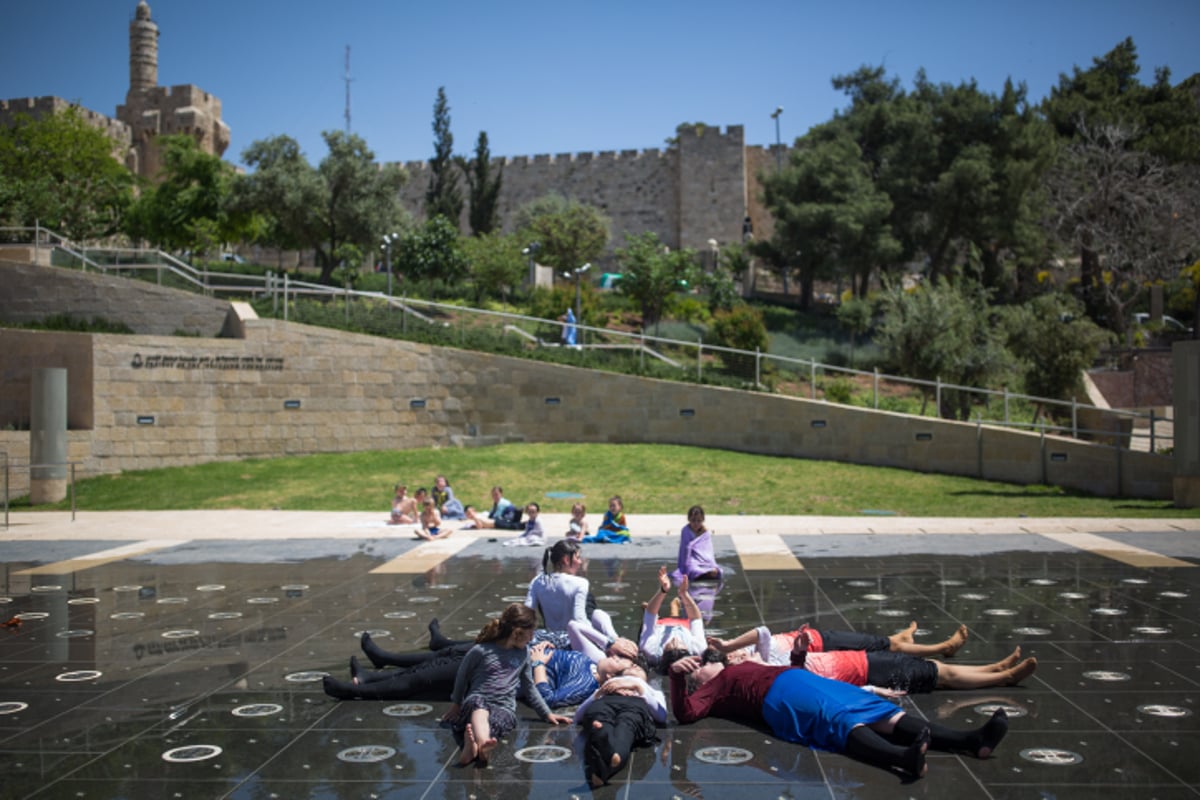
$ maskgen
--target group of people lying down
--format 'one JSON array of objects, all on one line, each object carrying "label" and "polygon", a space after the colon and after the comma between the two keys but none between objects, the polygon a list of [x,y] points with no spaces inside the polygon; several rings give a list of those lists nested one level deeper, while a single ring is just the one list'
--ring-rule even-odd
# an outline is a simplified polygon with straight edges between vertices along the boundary
[{"label": "group of people lying down", "polygon": [[[337,699],[402,700],[416,698],[450,699],[451,705],[443,716],[461,749],[460,764],[486,764],[500,739],[517,725],[516,699],[524,701],[542,720],[557,725],[573,721],[553,710],[575,706],[574,721],[580,726],[586,778],[593,787],[608,783],[628,762],[633,748],[654,744],[669,712],[666,697],[648,678],[653,669],[668,677],[671,711],[681,724],[714,715],[766,728],[784,740],[840,753],[917,778],[925,774],[925,755],[929,747],[987,758],[1007,732],[1007,716],[1000,709],[979,729],[959,730],[906,714],[892,699],[910,693],[1016,685],[1036,671],[1036,659],[1021,657],[1019,648],[991,665],[959,665],[933,659],[953,656],[968,640],[965,625],[935,645],[915,643],[916,622],[889,637],[803,626],[778,634],[762,626],[727,640],[705,636],[700,612],[689,592],[689,578],[682,574],[675,588],[664,567],[660,569],[655,593],[644,605],[643,625],[636,643],[615,633],[609,615],[594,606],[587,580],[577,574],[582,566],[580,543],[564,539],[544,551],[543,570],[530,584],[525,601],[508,606],[472,640],[458,641],[443,636],[437,619],[429,621],[429,650],[409,653],[390,653],[364,632],[360,647],[370,666],[351,656],[349,681],[325,677],[324,692]],[[659,612],[674,588],[681,617],[660,616]],[[537,627],[539,610],[547,625]]]}]

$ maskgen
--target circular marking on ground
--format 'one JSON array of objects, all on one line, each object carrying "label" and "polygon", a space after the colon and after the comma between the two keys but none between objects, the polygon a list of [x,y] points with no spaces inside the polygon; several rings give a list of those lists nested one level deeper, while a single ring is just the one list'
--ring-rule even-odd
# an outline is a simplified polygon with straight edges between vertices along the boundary
[{"label": "circular marking on ground", "polygon": [[1090,613],[1101,616],[1119,616],[1127,613],[1126,609],[1106,607],[1098,607],[1090,610]]},{"label": "circular marking on ground", "polygon": [[90,605],[99,603],[100,599],[96,597],[81,597],[77,598],[72,598],[67,601],[68,605]]},{"label": "circular marking on ground", "polygon": [[1020,756],[1026,760],[1041,764],[1056,766],[1068,766],[1082,763],[1083,759],[1081,755],[1070,751],[1047,748],[1028,748],[1020,751]]},{"label": "circular marking on ground", "polygon": [[1138,706],[1137,710],[1142,713],[1152,716],[1170,718],[1180,718],[1192,715],[1192,710],[1182,707],[1159,704],[1147,704]]},{"label": "circular marking on ground", "polygon": [[1185,592],[1168,590],[1166,591],[1159,592],[1160,597],[1172,599],[1183,599],[1189,597],[1189,593]]},{"label": "circular marking on ground", "polygon": [[909,611],[901,609],[882,609],[877,612],[879,616],[890,617],[904,617],[910,615]]},{"label": "circular marking on ground", "polygon": [[68,639],[79,638],[83,638],[94,635],[95,631],[88,629],[72,629],[59,632],[56,635],[57,638]]},{"label": "circular marking on ground", "polygon": [[615,589],[619,589],[624,588],[630,584],[619,581],[614,581],[612,582],[606,582],[601,585],[606,588]]},{"label": "circular marking on ground", "polygon": [[242,612],[232,611],[224,611],[220,612],[213,612],[208,615],[208,619],[215,620],[226,620],[242,618],[243,614]]},{"label": "circular marking on ground", "polygon": [[1171,629],[1165,627],[1151,626],[1135,626],[1132,631],[1140,634],[1149,635],[1165,635],[1171,633]]},{"label": "circular marking on ground", "polygon": [[937,581],[937,585],[952,587],[962,586],[965,585],[965,581],[958,579],[941,579]]},{"label": "circular marking on ground", "polygon": [[725,765],[745,763],[753,758],[753,753],[742,748],[718,746],[702,748],[695,753],[696,759],[705,763]]},{"label": "circular marking on ground", "polygon": [[1049,586],[1056,585],[1059,581],[1049,578],[1036,578],[1029,581],[1029,585],[1040,586]]},{"label": "circular marking on ground", "polygon": [[63,587],[61,585],[48,584],[44,585],[39,585],[31,587],[30,592],[33,593],[48,593],[57,591],[61,591]]},{"label": "circular marking on ground", "polygon": [[1121,583],[1129,585],[1147,585],[1151,582],[1148,579],[1132,577],[1121,579]]},{"label": "circular marking on ground", "polygon": [[405,610],[401,610],[399,611],[394,611],[383,613],[384,618],[393,619],[408,619],[416,617],[416,612]]},{"label": "circular marking on ground", "polygon": [[247,603],[250,604],[261,605],[277,603],[279,598],[273,597],[259,596],[261,597],[252,597],[247,599]]},{"label": "circular marking on ground", "polygon": [[191,745],[172,749],[162,753],[162,760],[174,763],[186,763],[202,761],[216,757],[223,752],[221,747],[214,745],[205,745]]},{"label": "circular marking on ground", "polygon": [[525,599],[525,595],[508,595],[500,598],[502,602],[511,603],[523,603]]},{"label": "circular marking on ground", "polygon": [[866,580],[851,580],[846,583],[847,586],[856,587],[862,587],[868,588],[876,586],[875,582]]},{"label": "circular marking on ground", "polygon": [[162,638],[169,639],[184,639],[199,636],[200,632],[195,629],[179,629],[166,631],[160,634]]},{"label": "circular marking on ground", "polygon": [[889,595],[878,593],[872,593],[868,594],[864,594],[861,599],[872,601],[885,601],[889,599]]},{"label": "circular marking on ground", "polygon": [[237,707],[231,710],[232,716],[247,718],[271,716],[282,712],[283,708],[280,704],[259,703],[261,704],[251,704]]},{"label": "circular marking on ground", "polygon": [[135,592],[140,591],[143,587],[140,585],[134,585],[131,584],[127,585],[120,585],[112,587],[112,591],[117,592]]},{"label": "circular marking on ground", "polygon": [[1075,600],[1086,599],[1087,595],[1085,593],[1073,592],[1070,591],[1058,593],[1058,597],[1068,600]]},{"label": "circular marking on ground", "polygon": [[714,618],[723,616],[725,612],[719,609],[715,609],[710,612],[709,616]]},{"label": "circular marking on ground", "polygon": [[284,591],[304,591],[310,588],[308,584],[288,584],[280,586],[280,589]]},{"label": "circular marking on ground", "polygon": [[438,602],[439,598],[432,596],[417,596],[409,598],[409,602],[417,604],[428,604]]},{"label": "circular marking on ground", "polygon": [[302,671],[300,672],[292,673],[285,676],[286,681],[294,683],[309,683],[319,681],[330,674],[323,671]]},{"label": "circular marking on ground", "polygon": [[433,708],[431,705],[418,703],[400,703],[387,706],[383,709],[382,713],[391,717],[414,717],[423,715],[432,712]]},{"label": "circular marking on ground", "polygon": [[[521,589],[526,589],[530,586],[530,582],[519,582],[514,584],[515,587]],[[608,584],[604,584],[607,586]]]},{"label": "circular marking on ground", "polygon": [[1001,608],[990,608],[984,610],[982,613],[989,616],[996,616],[1003,617],[1014,616],[1018,613],[1015,609]]},{"label": "circular marking on ground", "polygon": [[975,601],[979,601],[987,599],[988,595],[980,593],[962,593],[958,595],[960,599]]},{"label": "circular marking on ground", "polygon": [[354,632],[353,637],[361,639],[365,633],[366,634],[373,638],[385,638],[390,637],[390,631],[382,629],[371,629],[369,630],[362,630]]},{"label": "circular marking on ground", "polygon": [[204,584],[196,587],[196,591],[207,592],[225,591],[226,586],[223,584]]},{"label": "circular marking on ground", "polygon": [[185,604],[189,601],[187,597],[173,596],[175,597],[165,597],[157,599],[156,603],[161,604],[172,605]]},{"label": "circular marking on ground", "polygon": [[14,600],[10,597],[0,597],[0,605],[11,604]]},{"label": "circular marking on ground", "polygon": [[42,612],[33,611],[29,612],[25,612],[14,615],[14,618],[21,621],[29,621],[45,619],[49,616],[48,612]]},{"label": "circular marking on ground", "polygon": [[513,753],[518,760],[529,763],[549,763],[563,761],[571,757],[571,750],[560,746],[544,745],[523,748]]},{"label": "circular marking on ground", "polygon": [[446,584],[438,584],[432,585],[428,587],[432,590],[439,591],[446,591],[453,590],[459,588],[458,584],[452,584],[448,583]]},{"label": "circular marking on ground", "polygon": [[501,617],[504,611],[495,610],[497,611],[493,611],[487,612],[485,616],[490,619],[497,619]]},{"label": "circular marking on ground", "polygon": [[1025,626],[1027,627],[1014,628],[1014,633],[1031,636],[1042,636],[1049,635],[1052,633],[1051,629],[1038,627]]},{"label": "circular marking on ground", "polygon": [[1131,680],[1131,676],[1123,672],[1099,670],[1082,672],[1083,677],[1092,680],[1108,682],[1119,682]]},{"label": "circular marking on ground", "polygon": [[95,680],[102,676],[103,672],[96,670],[75,670],[61,673],[55,677],[55,680],[61,682],[81,682]]},{"label": "circular marking on ground", "polygon": [[397,751],[393,748],[381,745],[365,745],[348,748],[337,753],[338,760],[349,763],[373,763],[386,760],[394,756]]},{"label": "circular marking on ground", "polygon": [[992,715],[998,710],[1004,710],[1009,718],[1016,718],[1026,716],[1028,712],[1024,707],[1001,703],[985,703],[972,707],[975,712],[988,717]]},{"label": "circular marking on ground", "polygon": [[28,708],[28,704],[20,701],[9,701],[5,702],[0,702],[0,715],[8,715],[18,713]]},{"label": "circular marking on ground", "polygon": [[[626,598],[621,595],[600,595],[595,599],[600,602],[623,602]],[[523,602],[524,598],[517,602]]]},{"label": "circular marking on ground", "polygon": [[117,612],[110,614],[110,619],[119,620],[138,620],[144,618],[144,612],[130,612]]}]

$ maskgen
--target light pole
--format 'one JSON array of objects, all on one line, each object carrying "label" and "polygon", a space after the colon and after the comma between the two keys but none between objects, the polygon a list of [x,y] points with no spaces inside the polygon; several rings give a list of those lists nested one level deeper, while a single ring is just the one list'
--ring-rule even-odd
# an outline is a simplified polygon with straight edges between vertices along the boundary
[{"label": "light pole", "polygon": [[535,259],[536,254],[541,249],[541,245],[539,241],[534,241],[522,250],[522,254],[527,256],[529,260],[529,283],[531,289],[536,287],[537,283]]},{"label": "light pole", "polygon": [[783,111],[783,107],[779,105],[771,115],[775,122],[776,134],[776,151],[777,173],[781,172],[782,168],[782,155],[780,129],[780,117]]},{"label": "light pole", "polygon": [[381,247],[385,252],[385,264],[387,272],[387,293],[390,300],[393,292],[393,278],[391,260],[392,244],[400,238],[400,233],[391,233],[383,235],[383,243]]}]

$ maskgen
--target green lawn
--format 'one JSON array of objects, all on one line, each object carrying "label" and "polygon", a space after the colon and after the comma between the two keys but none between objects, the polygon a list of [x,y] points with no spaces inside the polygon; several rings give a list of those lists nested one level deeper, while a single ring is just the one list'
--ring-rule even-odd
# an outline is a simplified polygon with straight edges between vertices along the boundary
[{"label": "green lawn", "polygon": [[[133,472],[84,480],[77,485],[77,507],[83,510],[254,509],[357,511],[388,509],[394,482],[405,482],[411,489],[431,485],[435,474],[446,474],[463,503],[484,506],[489,488],[498,483],[514,502],[538,501],[548,512],[569,512],[572,498],[547,498],[548,493],[581,493],[590,512],[601,512],[611,494],[622,494],[628,513],[683,514],[690,505],[699,503],[711,514],[843,515],[889,512],[904,516],[989,517],[1199,517],[1200,509],[1175,509],[1170,502],[1096,497],[1047,486],[1025,486],[840,463],[772,457],[688,447],[654,445],[512,444],[486,448],[385,451],[211,463],[198,466]],[[66,503],[41,508],[68,508]]]}]

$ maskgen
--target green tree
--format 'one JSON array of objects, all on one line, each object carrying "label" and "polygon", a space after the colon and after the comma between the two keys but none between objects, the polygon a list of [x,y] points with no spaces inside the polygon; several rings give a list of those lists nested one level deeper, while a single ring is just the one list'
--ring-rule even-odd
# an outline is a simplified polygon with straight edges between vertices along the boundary
[{"label": "green tree", "polygon": [[490,233],[497,228],[498,214],[498,199],[501,187],[503,172],[502,164],[493,177],[490,151],[486,131],[481,131],[477,141],[474,158],[470,160],[459,158],[458,162],[468,184],[469,200],[469,210],[468,217],[473,236],[479,236]]},{"label": "green tree", "polygon": [[836,316],[838,322],[850,335],[851,345],[850,366],[854,367],[857,338],[870,331],[872,319],[872,303],[865,298],[853,297],[840,303],[837,309]]},{"label": "green tree", "polygon": [[428,220],[440,215],[448,219],[458,231],[463,204],[463,199],[458,186],[458,175],[455,168],[453,152],[453,136],[450,129],[451,119],[444,87],[439,87],[434,107],[433,127],[435,153],[430,162],[430,178],[425,199],[425,209]]},{"label": "green tree", "polygon": [[310,241],[316,249],[321,262],[320,282],[329,283],[339,260],[336,255],[340,246],[345,243],[354,244],[363,250],[374,247],[384,232],[394,228],[401,216],[398,193],[407,176],[397,165],[378,166],[374,160],[374,154],[359,136],[338,131],[326,131],[323,136],[329,151],[316,170],[320,179],[320,202],[315,209],[315,218]]},{"label": "green tree", "polygon": [[133,237],[145,239],[164,248],[202,253],[208,252],[227,242],[239,239],[249,223],[247,215],[232,210],[231,198],[234,175],[233,167],[216,156],[202,152],[192,136],[182,134],[158,137],[162,163],[157,183],[145,189],[130,213],[129,232]]},{"label": "green tree", "polygon": [[523,247],[522,240],[514,234],[485,233],[467,238],[462,243],[462,250],[469,266],[470,276],[473,282],[477,301],[488,295],[500,295],[506,302],[511,291],[526,279],[528,272],[527,260],[522,251]]},{"label": "green tree", "polygon": [[572,270],[601,257],[608,242],[610,221],[598,208],[555,194],[548,194],[519,208],[516,217],[516,226],[525,240],[540,242],[538,261],[564,271]]},{"label": "green tree", "polygon": [[242,160],[252,171],[239,177],[234,186],[234,203],[243,210],[257,214],[264,221],[254,238],[262,244],[282,249],[299,249],[318,246],[320,242],[317,209],[323,204],[321,176],[306,160],[297,142],[290,137],[283,135],[253,142],[242,154]]},{"label": "green tree", "polygon": [[115,144],[104,132],[88,124],[75,106],[61,112],[36,119],[20,114],[12,126],[0,127],[0,225],[33,226],[36,222],[72,239],[84,240],[108,236],[118,231],[133,200],[134,177],[114,156]]},{"label": "green tree", "polygon": [[440,280],[447,284],[459,281],[465,277],[468,271],[468,262],[464,256],[458,231],[450,221],[441,215],[428,220],[421,227],[402,236],[393,256],[394,268],[412,280]]},{"label": "green tree", "polygon": [[[1093,239],[1094,232],[1105,230],[1102,219],[1113,202],[1093,193],[1085,205],[1071,201],[1072,184],[1098,188],[1113,182],[1104,172],[1112,162],[1143,161],[1139,158],[1126,160],[1116,150],[1130,150],[1153,157],[1149,161],[1175,170],[1180,165],[1200,165],[1200,109],[1187,83],[1172,87],[1168,68],[1156,69],[1154,84],[1145,86],[1136,78],[1140,70],[1134,41],[1128,37],[1085,70],[1075,66],[1071,75],[1063,74],[1040,109],[1064,143],[1059,161],[1047,179],[1050,191],[1058,197],[1048,223],[1058,242],[1075,250],[1079,256],[1081,289],[1088,314],[1119,332],[1124,330],[1123,308],[1113,306],[1113,294],[1107,287],[1112,279],[1104,274],[1122,260],[1106,250],[1110,243]],[[1156,186],[1134,188],[1137,176],[1124,169],[1120,180],[1123,188],[1143,197],[1163,194]],[[1160,181],[1163,171],[1160,165],[1146,177],[1150,184]],[[1159,218],[1141,217],[1153,227]],[[1152,236],[1152,231],[1144,231],[1137,238]]]},{"label": "green tree", "polygon": [[[899,375],[929,381],[939,381],[969,387],[987,387],[1000,383],[1011,368],[1011,356],[1004,347],[1000,330],[993,324],[988,292],[976,282],[964,281],[956,286],[944,280],[909,292],[896,286],[882,296],[882,320],[876,331],[875,339]],[[967,420],[970,410],[970,395],[956,390],[943,390],[939,416]],[[926,402],[931,390],[925,389]]]},{"label": "green tree", "polygon": [[[1101,348],[1111,342],[1112,335],[1084,316],[1082,304],[1075,298],[1056,292],[1041,295],[1024,304],[1004,307],[1001,317],[1009,351],[1017,358],[1024,389],[1029,394],[1050,399],[1069,400],[1080,395],[1083,371],[1090,367]],[[1033,421],[1037,421],[1044,409],[1040,401],[1036,406]]]},{"label": "green tree", "polygon": [[626,247],[618,250],[616,256],[622,268],[622,279],[617,285],[618,292],[633,299],[641,309],[643,328],[655,325],[660,321],[667,299],[684,285],[694,282],[698,268],[695,254],[687,249],[671,250],[663,245],[654,232],[645,232],[638,235],[626,234]]}]

